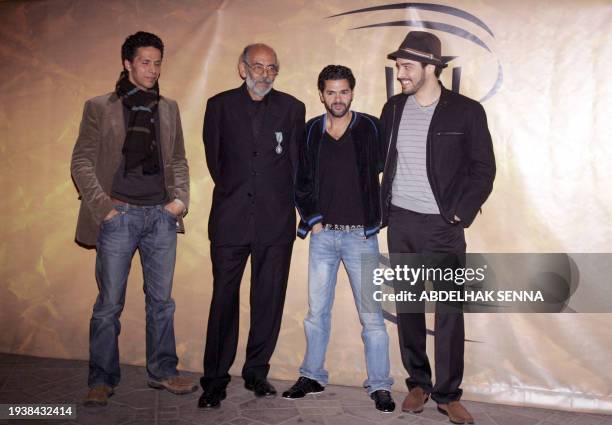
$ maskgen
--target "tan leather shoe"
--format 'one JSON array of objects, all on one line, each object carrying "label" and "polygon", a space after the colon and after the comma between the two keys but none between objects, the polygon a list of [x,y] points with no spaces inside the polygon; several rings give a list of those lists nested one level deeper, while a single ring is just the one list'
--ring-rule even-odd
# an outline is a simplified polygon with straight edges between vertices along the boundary
[{"label": "tan leather shoe", "polygon": [[170,392],[177,395],[188,394],[196,391],[198,387],[191,379],[181,376],[175,376],[170,378],[162,380],[157,380],[149,379],[148,384],[151,387],[157,389],[165,389]]},{"label": "tan leather shoe", "polygon": [[402,404],[402,411],[406,412],[417,413],[421,413],[424,409],[424,404],[429,400],[429,394],[426,394],[422,388],[418,387],[415,387],[410,390],[408,394],[405,398]]},{"label": "tan leather shoe", "polygon": [[454,424],[474,424],[474,419],[464,406],[458,401],[454,401],[447,404],[438,404],[438,411],[444,414],[449,417],[450,422]]},{"label": "tan leather shoe", "polygon": [[83,403],[87,407],[93,407],[106,406],[108,403],[108,399],[113,393],[113,389],[106,385],[98,385],[90,389]]}]

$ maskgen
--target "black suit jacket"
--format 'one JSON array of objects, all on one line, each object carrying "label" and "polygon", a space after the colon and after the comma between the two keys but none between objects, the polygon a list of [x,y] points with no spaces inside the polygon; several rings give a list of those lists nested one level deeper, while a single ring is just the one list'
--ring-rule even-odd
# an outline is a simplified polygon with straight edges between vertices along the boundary
[{"label": "black suit jacket", "polygon": [[[219,93],[208,100],[204,119],[203,138],[208,169],[215,185],[209,223],[209,239],[213,245],[243,245],[256,244],[269,245],[287,243],[294,240],[296,227],[294,204],[294,182],[297,168],[299,139],[303,137],[305,118],[305,105],[292,96],[273,89],[267,96],[267,104],[262,126],[257,139],[253,134],[251,122],[247,107],[250,98],[245,84],[238,88]],[[276,151],[280,140],[281,154]]]}]

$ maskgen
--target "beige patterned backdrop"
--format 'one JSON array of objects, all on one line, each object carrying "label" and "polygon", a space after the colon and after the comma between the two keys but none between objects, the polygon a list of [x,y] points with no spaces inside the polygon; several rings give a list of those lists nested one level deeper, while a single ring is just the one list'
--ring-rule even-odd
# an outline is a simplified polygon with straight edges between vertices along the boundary
[{"label": "beige patterned backdrop", "polygon": [[[437,3],[471,13],[489,27],[442,10],[381,10],[327,18],[340,12],[387,4],[384,0],[180,1],[59,0],[0,2],[0,155],[2,192],[0,240],[0,352],[80,359],[88,358],[88,322],[97,290],[93,274],[94,252],[79,248],[73,241],[78,202],[69,172],[69,161],[85,99],[111,91],[121,68],[120,47],[126,36],[140,29],[160,34],[167,47],[160,83],[162,94],[178,100],[181,109],[192,182],[192,202],[185,236],[180,237],[175,283],[177,345],[182,368],[200,372],[211,291],[211,268],[206,230],[213,187],[204,162],[201,131],[205,100],[217,92],[240,85],[235,62],[243,45],[260,40],[275,47],[282,64],[276,87],[305,101],[309,117],[323,112],[316,93],[316,76],[323,66],[335,62],[351,67],[357,78],[355,109],[378,115],[386,98],[384,67],[392,65],[385,57],[420,20],[451,25],[472,34],[471,41],[437,27],[433,30],[443,41],[443,54],[457,57],[449,68],[461,67],[461,92],[479,100],[497,86],[485,103],[499,168],[494,191],[476,222],[466,233],[470,252],[610,252],[612,238],[611,133],[612,4],[608,0],[540,1],[449,0]],[[610,314],[506,315],[468,315],[466,344],[465,399],[590,411],[612,411],[612,322]],[[339,280],[327,363],[332,383],[360,386],[365,376],[359,325],[344,271]],[[283,327],[271,370],[272,378],[295,379],[305,346],[302,323],[306,310],[307,241],[296,241]],[[122,363],[144,364],[144,308],[140,265],[135,259],[130,277],[120,345]],[[241,345],[232,373],[239,375],[248,325],[248,272],[243,282],[241,304]],[[395,325],[390,323],[392,370],[397,389],[403,388],[404,372],[400,362]],[[413,21],[411,26],[356,27],[403,20]],[[444,72],[442,81],[450,87],[451,71]],[[380,247],[387,246],[384,231]]]}]

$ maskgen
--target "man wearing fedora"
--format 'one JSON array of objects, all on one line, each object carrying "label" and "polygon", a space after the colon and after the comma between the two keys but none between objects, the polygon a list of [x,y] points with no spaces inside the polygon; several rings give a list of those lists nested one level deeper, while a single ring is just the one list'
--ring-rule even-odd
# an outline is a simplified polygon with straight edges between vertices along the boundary
[{"label": "man wearing fedora", "polygon": [[[384,106],[381,116],[386,154],[385,165],[381,187],[382,225],[388,225],[388,248],[390,253],[444,253],[464,255],[466,248],[464,231],[473,221],[492,190],[495,173],[495,162],[491,138],[484,109],[478,102],[446,89],[437,78],[446,66],[441,55],[441,42],[435,35],[420,31],[410,31],[397,51],[389,54],[388,58],[396,61],[397,78],[402,87],[402,93],[390,98]],[[426,350],[426,335],[425,314],[421,312],[402,312],[398,307],[398,329],[402,361],[409,375],[406,381],[409,392],[402,405],[402,410],[415,413],[421,413],[430,395],[438,405],[438,410],[448,416],[451,422],[461,424],[474,422],[472,417],[460,402],[464,363],[464,322],[461,310],[442,314],[438,305],[435,317],[435,367],[436,382],[432,385],[432,373]]]}]

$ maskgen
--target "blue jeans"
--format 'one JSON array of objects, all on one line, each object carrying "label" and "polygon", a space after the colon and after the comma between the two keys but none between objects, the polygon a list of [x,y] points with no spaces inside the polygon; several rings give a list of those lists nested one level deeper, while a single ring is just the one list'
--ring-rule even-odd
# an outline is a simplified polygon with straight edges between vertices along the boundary
[{"label": "blue jeans", "polygon": [[378,390],[390,390],[393,380],[389,375],[390,370],[388,346],[388,336],[384,321],[380,304],[364,298],[368,291],[362,289],[362,266],[365,272],[364,276],[373,276],[368,270],[377,267],[379,250],[376,234],[367,239],[363,235],[363,230],[345,231],[323,230],[315,234],[311,234],[309,252],[309,309],[304,325],[307,342],[306,354],[300,369],[300,375],[317,381],[324,386],[328,384],[328,373],[324,368],[325,357],[330,333],[332,308],[339,265],[342,260],[348,274],[362,329],[361,335],[365,350],[367,377],[363,385],[370,394]]},{"label": "blue jeans", "polygon": [[125,204],[114,206],[120,213],[101,224],[97,241],[96,276],[99,291],[90,323],[90,355],[88,384],[91,388],[102,383],[114,388],[120,381],[118,338],[121,327],[119,319],[124,306],[127,281],[134,253],[138,249],[142,265],[146,308],[146,355],[147,371],[150,378],[158,380],[178,375],[173,319],[175,304],[171,296],[177,241],[176,231],[177,219],[161,205],[143,207]]}]

